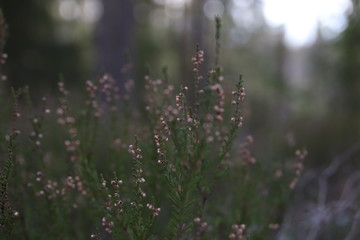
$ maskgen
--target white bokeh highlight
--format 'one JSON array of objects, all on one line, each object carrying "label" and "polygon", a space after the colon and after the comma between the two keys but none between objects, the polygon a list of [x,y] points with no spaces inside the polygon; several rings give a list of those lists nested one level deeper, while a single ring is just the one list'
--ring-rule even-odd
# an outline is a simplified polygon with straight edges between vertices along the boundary
[{"label": "white bokeh highlight", "polygon": [[325,37],[331,38],[335,37],[344,30],[347,24],[347,13],[351,10],[352,4],[350,0],[263,0],[263,13],[268,24],[272,27],[276,27],[283,26],[285,33],[285,40],[287,44],[293,47],[308,45],[312,43],[315,39],[317,30],[319,26],[327,30],[329,34],[325,34]]}]

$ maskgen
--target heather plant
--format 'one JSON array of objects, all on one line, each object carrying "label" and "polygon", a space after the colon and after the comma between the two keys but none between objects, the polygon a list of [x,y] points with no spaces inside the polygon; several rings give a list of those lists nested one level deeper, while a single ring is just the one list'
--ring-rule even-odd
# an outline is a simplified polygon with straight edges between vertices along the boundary
[{"label": "heather plant", "polygon": [[2,110],[13,118],[2,117],[1,121],[0,224],[0,234],[5,239],[138,239],[263,239],[272,236],[282,223],[283,210],[303,169],[303,160],[307,153],[304,149],[297,150],[294,155],[280,161],[272,159],[258,159],[252,151],[253,137],[238,133],[246,118],[242,108],[246,93],[242,76],[235,79],[225,79],[220,64],[220,19],[216,17],[215,56],[214,64],[207,70],[203,63],[207,54],[198,45],[192,60],[194,89],[184,85],[177,87],[172,85],[165,67],[162,80],[148,75],[144,77],[145,83],[144,109],[136,110],[132,101],[134,82],[128,75],[130,64],[124,67],[125,85],[122,91],[116,80],[107,74],[85,83],[85,97],[80,97],[67,89],[63,80],[58,85],[60,96],[55,100],[48,96],[43,98],[39,106],[32,107],[30,94],[27,88],[13,92],[9,110]]}]

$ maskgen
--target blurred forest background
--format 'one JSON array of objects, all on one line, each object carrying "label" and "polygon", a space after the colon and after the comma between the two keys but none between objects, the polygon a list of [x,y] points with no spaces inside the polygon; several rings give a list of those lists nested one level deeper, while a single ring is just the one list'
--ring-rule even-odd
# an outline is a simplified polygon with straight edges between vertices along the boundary
[{"label": "blurred forest background", "polygon": [[[172,82],[190,84],[187,79],[191,79],[191,67],[190,60],[198,43],[205,51],[207,64],[212,64],[214,53],[214,15],[220,15],[223,20],[220,61],[225,70],[225,77],[230,81],[235,81],[240,73],[245,76],[245,83],[248,93],[246,110],[247,118],[242,134],[252,134],[257,142],[257,154],[268,159],[281,158],[281,153],[286,152],[287,145],[296,141],[309,150],[308,167],[329,164],[334,156],[359,142],[360,126],[360,41],[359,0],[344,1],[346,6],[341,14],[329,16],[330,22],[318,21],[311,39],[298,44],[289,37],[286,20],[275,25],[266,15],[266,5],[279,14],[288,11],[279,1],[245,0],[135,0],[1,0],[0,5],[4,13],[8,29],[5,51],[9,56],[5,69],[9,85],[17,87],[29,85],[33,96],[50,95],[56,92],[56,84],[61,78],[74,89],[81,89],[85,80],[94,78],[107,71],[122,84],[122,68],[129,63],[133,64],[130,74],[136,81],[137,94],[141,99],[143,77],[149,70],[152,77],[162,77],[161,69],[166,65]],[[302,23],[307,24],[311,8],[326,8],[330,6],[324,3],[315,5],[315,1],[304,1],[309,3],[308,11],[299,10],[298,28],[289,31],[300,31]]]},{"label": "blurred forest background", "polygon": [[[56,102],[57,82],[63,80],[75,95],[85,93],[85,80],[93,80],[105,73],[111,74],[118,82],[120,89],[124,89],[124,82],[129,76],[135,80],[136,104],[143,109],[144,77],[147,73],[154,79],[163,77],[166,66],[170,83],[192,85],[192,70],[191,58],[195,52],[197,43],[205,53],[205,64],[210,67],[214,63],[215,51],[215,30],[214,15],[222,18],[220,63],[224,68],[225,80],[235,83],[241,73],[244,77],[247,96],[244,108],[245,125],[240,129],[240,138],[251,135],[255,138],[253,153],[257,160],[269,164],[294,155],[292,146],[303,146],[309,153],[306,159],[304,175],[297,186],[291,205],[285,212],[285,219],[279,235],[303,222],[309,225],[309,239],[337,239],[332,225],[328,225],[328,230],[324,238],[316,238],[318,229],[333,218],[336,226],[343,227],[342,232],[349,232],[349,225],[353,231],[346,240],[359,239],[358,227],[360,222],[359,197],[360,168],[359,164],[360,146],[360,0],[45,0],[0,0],[0,4],[7,26],[5,52],[8,56],[5,65],[1,65],[1,70],[7,77],[0,80],[7,88],[29,86],[35,104],[40,102],[42,96],[47,96],[50,102]],[[0,31],[0,50],[3,46],[3,33]]]}]

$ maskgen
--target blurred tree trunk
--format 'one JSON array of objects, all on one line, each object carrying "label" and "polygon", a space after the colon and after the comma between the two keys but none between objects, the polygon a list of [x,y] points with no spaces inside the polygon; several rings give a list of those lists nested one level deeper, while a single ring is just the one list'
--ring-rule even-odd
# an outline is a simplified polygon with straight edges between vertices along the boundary
[{"label": "blurred tree trunk", "polygon": [[[208,36],[207,30],[207,26],[206,21],[213,24],[213,21],[206,19],[203,10],[204,0],[196,0],[198,1],[193,1],[191,6],[185,9],[185,15],[183,19],[184,23],[184,27],[182,36],[177,41],[179,46],[177,49],[180,61],[181,77],[181,83],[189,87],[190,87],[191,91],[194,89],[193,68],[191,61],[191,59],[196,53],[196,46],[198,45],[200,49],[205,52],[205,57],[203,65],[200,69],[200,74],[206,75],[206,71],[209,67],[209,57],[212,56],[212,52],[209,52],[207,46],[205,42],[205,36]],[[194,100],[193,98],[194,92],[191,92],[190,101],[192,102]],[[215,37],[213,41],[215,43]]]},{"label": "blurred tree trunk", "polygon": [[360,13],[359,6],[360,8],[359,0],[353,0],[353,12],[348,18],[348,26],[343,33],[339,44],[342,55],[340,63],[340,80],[338,84],[340,93],[339,97],[336,101],[340,112],[342,113],[347,124],[343,124],[347,127],[347,133],[352,137],[350,138],[358,141],[360,136]]},{"label": "blurred tree trunk", "polygon": [[103,0],[104,13],[97,27],[95,35],[95,41],[97,52],[97,72],[104,72],[111,74],[117,81],[122,81],[121,74],[121,68],[125,65],[127,60],[125,56],[127,54],[132,55],[132,49],[134,40],[134,36],[133,32],[134,24],[133,7],[134,1],[130,0]]},{"label": "blurred tree trunk", "polygon": [[343,33],[342,38],[340,42],[342,51],[343,51],[341,65],[341,81],[344,91],[343,95],[344,105],[343,107],[347,109],[347,111],[354,113],[360,111],[360,27],[359,4],[359,0],[354,1],[353,13],[349,16],[348,20],[349,20],[348,26]]}]

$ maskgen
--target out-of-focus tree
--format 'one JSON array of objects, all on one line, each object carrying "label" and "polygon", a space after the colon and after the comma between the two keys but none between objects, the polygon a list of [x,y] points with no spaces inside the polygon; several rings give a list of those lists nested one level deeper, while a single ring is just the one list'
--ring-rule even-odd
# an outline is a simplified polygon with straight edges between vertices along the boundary
[{"label": "out-of-focus tree", "polygon": [[[341,94],[337,100],[343,113],[347,115],[352,118],[355,122],[359,123],[360,117],[360,8],[360,4],[359,0],[353,0],[353,9],[352,13],[348,16],[348,26],[343,33],[341,37],[340,43],[340,47],[342,54],[340,69],[340,77],[339,86],[341,91],[340,94]],[[360,128],[359,124],[355,124],[359,126],[356,131],[359,137],[359,132]]]},{"label": "out-of-focus tree", "polygon": [[121,79],[121,69],[127,62],[126,55],[132,55],[134,54],[132,50],[135,38],[134,33],[135,22],[133,11],[134,13],[134,1],[130,0],[103,0],[102,3],[104,11],[103,12],[102,17],[97,25],[95,33],[95,42],[97,50],[97,65],[98,71],[104,71],[110,74],[115,78],[119,80]]},{"label": "out-of-focus tree", "polygon": [[66,34],[63,30],[61,23],[53,16],[65,11],[70,11],[69,6],[59,5],[64,1],[58,1],[49,0],[45,1],[33,0],[28,0],[24,1],[20,0],[0,0],[0,5],[3,10],[8,26],[8,37],[5,51],[9,56],[7,67],[7,73],[11,86],[20,87],[24,85],[29,85],[34,93],[44,88],[55,87],[60,75],[63,75],[65,80],[72,83],[78,81],[83,78],[86,71],[83,59],[84,54],[79,51],[83,43],[78,41],[67,41]]},{"label": "out-of-focus tree", "polygon": [[335,115],[335,119],[338,119],[338,126],[336,126],[342,133],[341,139],[343,139],[342,145],[346,144],[349,145],[359,141],[360,133],[360,56],[360,4],[359,0],[353,0],[353,5],[352,12],[348,17],[348,25],[342,34],[338,43],[340,53],[339,70],[339,76],[338,80],[334,86],[337,90],[334,100],[334,105],[336,111]]}]

